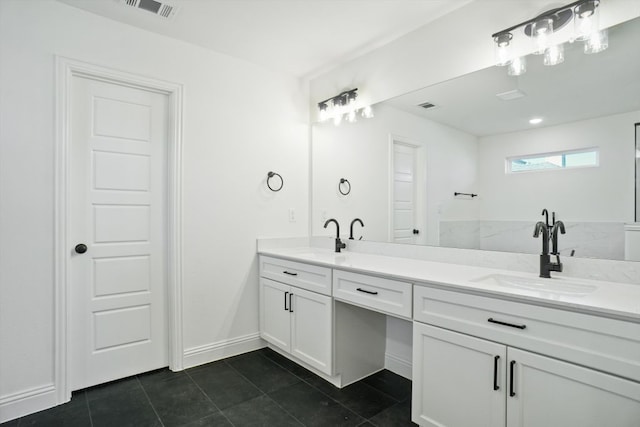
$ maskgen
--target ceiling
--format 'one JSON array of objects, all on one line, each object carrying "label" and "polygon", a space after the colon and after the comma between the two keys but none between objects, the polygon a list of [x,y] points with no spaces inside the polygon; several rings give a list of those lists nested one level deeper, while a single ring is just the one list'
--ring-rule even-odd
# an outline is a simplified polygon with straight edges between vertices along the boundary
[{"label": "ceiling", "polygon": [[[608,115],[640,110],[640,56],[637,43],[640,38],[640,17],[609,29],[609,49],[596,54],[586,55],[582,53],[582,43],[565,44],[565,63],[550,67],[542,65],[542,56],[527,56],[528,70],[524,75],[517,77],[508,77],[505,67],[492,67],[432,86],[386,101],[390,105],[478,136],[499,134],[533,128],[528,120],[536,116],[544,119],[540,126],[549,126]],[[514,90],[520,90],[526,96],[508,101],[500,99],[495,95]],[[426,102],[434,103],[436,108],[426,110],[417,106]]]},{"label": "ceiling", "polygon": [[70,5],[118,21],[150,31],[191,43],[299,77],[308,77],[330,69],[340,63],[358,56],[400,37],[470,2],[472,0],[158,0],[178,7],[175,16],[168,20],[145,10],[124,5],[121,0],[57,0]]}]

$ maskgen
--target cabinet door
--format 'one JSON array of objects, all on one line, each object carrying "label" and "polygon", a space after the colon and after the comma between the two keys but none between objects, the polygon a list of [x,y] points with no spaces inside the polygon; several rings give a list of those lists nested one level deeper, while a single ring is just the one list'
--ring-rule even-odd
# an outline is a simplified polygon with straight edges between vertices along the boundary
[{"label": "cabinet door", "polygon": [[416,322],[413,322],[413,383],[412,420],[422,426],[445,427],[505,427],[506,346]]},{"label": "cabinet door", "polygon": [[260,278],[260,334],[263,339],[287,351],[290,351],[290,326],[289,297],[291,289],[289,286],[268,279]]},{"label": "cabinet door", "polygon": [[293,296],[291,307],[291,353],[298,358],[325,373],[332,375],[332,301],[331,297],[318,294],[297,288],[292,288]]},{"label": "cabinet door", "polygon": [[509,427],[565,427],[569,426],[592,427],[612,426],[619,427],[640,427],[640,384],[569,363],[520,350],[508,348],[509,371],[513,362],[513,394],[509,388],[507,396],[507,418]]}]

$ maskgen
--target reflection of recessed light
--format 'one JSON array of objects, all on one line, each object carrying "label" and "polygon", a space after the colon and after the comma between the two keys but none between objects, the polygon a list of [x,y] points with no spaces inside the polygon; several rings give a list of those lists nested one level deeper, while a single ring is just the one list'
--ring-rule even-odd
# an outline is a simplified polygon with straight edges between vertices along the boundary
[{"label": "reflection of recessed light", "polygon": [[544,120],[541,118],[533,118],[529,120],[529,123],[533,125],[541,123]]}]

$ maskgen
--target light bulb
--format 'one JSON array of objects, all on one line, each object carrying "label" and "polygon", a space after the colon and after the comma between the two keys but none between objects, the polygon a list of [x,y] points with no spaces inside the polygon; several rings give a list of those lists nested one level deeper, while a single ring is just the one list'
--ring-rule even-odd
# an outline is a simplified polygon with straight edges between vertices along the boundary
[{"label": "light bulb", "polygon": [[580,41],[588,39],[594,32],[598,32],[599,28],[599,0],[590,0],[578,5],[574,9],[574,24],[575,40],[580,40]]},{"label": "light bulb", "polygon": [[526,57],[517,57],[507,66],[507,74],[510,76],[518,76],[523,74],[527,71]]},{"label": "light bulb", "polygon": [[495,38],[494,36],[495,47],[496,65],[501,66],[508,65],[511,61],[510,42],[513,37],[511,33],[505,33],[497,35]]},{"label": "light bulb", "polygon": [[357,121],[356,116],[356,110],[354,109],[352,110],[350,110],[346,115],[346,120],[350,123],[354,123]]},{"label": "light bulb", "polygon": [[550,46],[550,40],[553,34],[553,19],[549,17],[544,17],[534,22],[532,26],[531,31],[536,48],[534,54],[544,54],[545,50]]},{"label": "light bulb", "polygon": [[335,126],[339,126],[340,125],[342,121],[343,115],[339,113],[334,116],[333,121]]},{"label": "light bulb", "polygon": [[374,116],[373,111],[371,106],[365,106],[362,110],[361,115],[362,113],[362,117],[367,118],[373,118]]},{"label": "light bulb", "polygon": [[564,48],[563,44],[557,44],[559,45],[554,45],[546,49],[543,60],[544,65],[551,66],[559,64],[564,62]]},{"label": "light bulb", "polygon": [[584,43],[584,53],[589,54],[598,53],[608,48],[608,35],[607,30],[603,30],[595,33],[592,33],[588,39]]}]

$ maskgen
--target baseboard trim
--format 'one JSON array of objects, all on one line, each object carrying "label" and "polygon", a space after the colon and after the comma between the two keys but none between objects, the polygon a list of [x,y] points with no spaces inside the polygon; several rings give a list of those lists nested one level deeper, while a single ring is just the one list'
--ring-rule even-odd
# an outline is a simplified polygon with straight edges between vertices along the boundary
[{"label": "baseboard trim", "polygon": [[222,359],[228,357],[244,353],[262,348],[266,346],[265,342],[260,337],[259,331],[255,333],[234,338],[187,349],[184,351],[183,364],[185,369]]},{"label": "baseboard trim", "polygon": [[58,404],[56,390],[54,383],[42,386],[33,388],[16,393],[0,397],[0,422],[5,422],[36,412],[56,406]]},{"label": "baseboard trim", "polygon": [[392,372],[410,380],[412,379],[412,362],[394,355],[386,353],[385,356],[385,368]]}]

